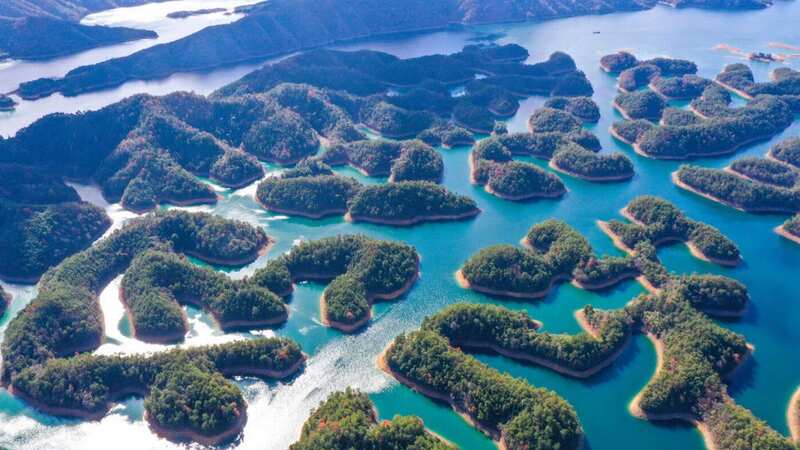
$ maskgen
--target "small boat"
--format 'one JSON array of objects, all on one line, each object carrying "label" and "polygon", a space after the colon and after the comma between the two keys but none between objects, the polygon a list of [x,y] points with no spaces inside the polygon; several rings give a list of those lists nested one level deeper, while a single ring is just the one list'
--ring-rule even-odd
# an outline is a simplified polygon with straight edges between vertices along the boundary
[{"label": "small boat", "polygon": [[753,52],[748,55],[749,59],[753,61],[768,62],[772,62],[777,60],[771,53],[759,52]]}]

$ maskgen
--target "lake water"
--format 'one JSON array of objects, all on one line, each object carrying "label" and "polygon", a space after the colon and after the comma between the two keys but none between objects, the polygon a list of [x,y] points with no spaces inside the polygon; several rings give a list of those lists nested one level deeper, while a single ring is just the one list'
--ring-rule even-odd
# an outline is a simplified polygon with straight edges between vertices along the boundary
[{"label": "lake water", "polygon": [[[534,62],[559,49],[570,53],[592,81],[603,116],[594,129],[606,151],[621,150],[633,158],[637,174],[629,183],[594,184],[562,176],[570,192],[564,199],[519,204],[497,199],[468,182],[468,148],[441,149],[446,169],[444,184],[452,191],[472,196],[483,211],[475,220],[400,228],[345,223],[340,217],[316,221],[271,214],[259,208],[253,199],[255,185],[236,191],[221,190],[224,198],[217,206],[193,208],[260,225],[278,242],[268,255],[230,276],[244,277],[299,241],[344,233],[365,233],[376,238],[401,240],[414,245],[422,256],[422,277],[405,299],[376,305],[371,323],[362,333],[349,336],[320,325],[318,300],[324,285],[301,283],[290,300],[290,319],[281,329],[261,333],[292,337],[310,356],[307,369],[290,383],[266,383],[250,379],[238,381],[249,403],[249,419],[242,438],[232,448],[282,450],[296,440],[309,411],[332,392],[352,385],[369,393],[383,419],[398,414],[419,414],[428,427],[465,449],[492,449],[495,445],[449,410],[395,382],[375,367],[375,358],[398,333],[416,329],[424,317],[458,301],[500,303],[510,308],[527,311],[550,332],[579,332],[572,313],[586,304],[607,309],[621,307],[643,290],[635,281],[604,292],[592,293],[564,284],[540,302],[501,301],[459,288],[452,275],[476,250],[497,243],[516,244],[532,224],[553,217],[564,220],[587,236],[599,254],[620,254],[594,222],[620,217],[618,211],[637,195],[658,194],[673,202],[692,218],[717,226],[740,246],[745,262],[739,268],[723,268],[693,258],[683,244],[661,249],[659,255],[670,271],[718,273],[736,278],[748,285],[753,299],[744,319],[722,324],[742,334],[757,348],[753,357],[731,382],[732,397],[780,432],[787,433],[785,416],[788,399],[798,384],[800,295],[793,282],[800,264],[800,246],[784,240],[771,231],[787,217],[745,214],[716,204],[673,187],[668,176],[680,163],[645,159],[610,138],[606,129],[619,117],[610,106],[615,94],[615,79],[598,69],[600,55],[628,47],[643,59],[663,54],[697,61],[702,75],[712,77],[726,64],[740,61],[739,57],[712,48],[723,42],[747,51],[769,51],[770,41],[800,45],[796,19],[800,14],[800,2],[781,2],[759,12],[678,11],[663,7],[644,12],[573,18],[548,22],[481,27],[467,32],[448,32],[352,44],[346,48],[372,48],[406,56],[458,51],[474,34],[505,33],[501,41],[518,43],[530,50]],[[655,371],[655,349],[640,335],[611,367],[588,380],[569,379],[542,368],[492,356],[479,356],[486,364],[554,390],[574,405],[586,432],[588,449],[640,448],[659,450],[704,448],[699,433],[689,425],[654,423],[633,418],[626,407]],[[115,447],[123,450],[172,447],[151,433],[143,421],[142,399],[123,401],[98,423],[65,420],[38,413],[4,391],[0,391],[0,447],[41,449],[50,448],[87,449]],[[113,284],[101,296],[109,339],[98,352],[157,350],[131,339]],[[186,346],[245,336],[221,334],[200,311],[189,309],[192,327]],[[697,161],[706,166],[721,167],[744,155],[762,155],[778,140],[800,134],[796,123],[779,137],[728,157]],[[16,297],[0,326],[1,334],[11,317],[35,296],[35,287],[7,286]],[[207,93],[228,80],[219,73],[233,73],[240,67],[194,76],[191,87]],[[129,84],[119,88],[160,93],[166,85],[178,89],[187,75],[177,75],[165,81]],[[529,114],[546,100],[531,97],[509,123],[511,130],[522,131]],[[101,203],[118,223],[133,215],[100,201],[92,188],[81,188],[81,194]],[[71,103],[114,101],[120,89],[66,100]],[[753,64],[756,76],[763,80],[776,65]]]}]

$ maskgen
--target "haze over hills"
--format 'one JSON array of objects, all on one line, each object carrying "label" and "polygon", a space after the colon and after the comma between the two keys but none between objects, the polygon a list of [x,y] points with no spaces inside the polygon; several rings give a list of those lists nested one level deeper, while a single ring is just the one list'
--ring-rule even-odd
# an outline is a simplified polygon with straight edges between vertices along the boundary
[{"label": "haze over hills", "polygon": [[[197,71],[350,40],[394,33],[443,29],[452,25],[551,19],[570,16],[641,10],[654,7],[657,2],[650,0],[598,0],[555,2],[548,0],[445,0],[433,2],[420,0],[274,0],[249,9],[247,17],[230,24],[211,27],[177,41],[152,47],[125,57],[75,69],[59,80],[41,79],[20,85],[20,95],[27,98],[37,98],[56,92],[73,95],[118,85],[130,80],[165,77],[178,72]],[[766,5],[758,0],[675,0],[674,5],[713,8],[761,8]]]},{"label": "haze over hills", "polygon": [[3,0],[0,4],[0,18],[46,17],[77,22],[83,17],[91,13],[121,7],[127,7],[141,5],[147,3],[153,3],[166,0]]}]

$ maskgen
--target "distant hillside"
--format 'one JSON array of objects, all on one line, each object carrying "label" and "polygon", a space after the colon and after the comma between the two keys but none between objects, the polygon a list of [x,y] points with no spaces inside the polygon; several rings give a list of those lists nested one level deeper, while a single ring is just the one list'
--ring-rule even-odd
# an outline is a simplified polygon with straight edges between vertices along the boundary
[{"label": "distant hillside", "polygon": [[0,19],[0,61],[4,58],[25,59],[42,59],[69,54],[105,45],[146,38],[157,38],[156,32],[120,27],[87,26],[67,21],[42,17],[30,17],[19,19]]},{"label": "distant hillside", "polygon": [[147,3],[161,2],[167,0],[0,0],[0,18],[47,17],[78,22],[85,15],[95,12],[120,7],[135,6]]},{"label": "distant hillside", "polygon": [[[197,71],[360,38],[403,32],[443,29],[454,24],[464,24],[551,19],[560,17],[641,10],[653,7],[656,0],[378,0],[273,0],[250,9],[248,16],[230,24],[210,27],[176,41],[152,47],[125,57],[75,69],[59,80],[42,79],[21,85],[20,94],[28,98],[36,98],[60,91],[66,95],[73,95],[118,85],[130,80],[165,77],[178,72]],[[764,7],[754,0],[692,0],[691,5],[717,8]]]}]

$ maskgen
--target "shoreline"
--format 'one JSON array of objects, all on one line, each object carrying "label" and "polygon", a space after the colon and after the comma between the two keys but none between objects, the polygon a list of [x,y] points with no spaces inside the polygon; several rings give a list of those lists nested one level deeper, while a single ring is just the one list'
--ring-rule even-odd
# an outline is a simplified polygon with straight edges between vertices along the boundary
[{"label": "shoreline", "polygon": [[[643,411],[639,405],[644,388],[643,387],[630,402],[628,406],[629,411],[634,417],[645,420],[652,421],[664,421],[677,420],[686,421],[692,424],[701,434],[707,450],[722,450],[717,447],[714,441],[713,436],[708,426],[690,414],[684,413],[654,414]],[[645,385],[645,387],[662,373],[664,361],[664,346],[663,342],[650,333],[646,333],[647,337],[653,345],[656,351],[657,361],[656,370]]]},{"label": "shoreline", "polygon": [[791,439],[796,442],[800,442],[800,388],[797,388],[790,399],[787,411],[787,419],[789,427]]},{"label": "shoreline", "polygon": [[347,213],[347,209],[339,209],[337,208],[324,210],[318,213],[308,212],[292,209],[275,207],[269,206],[260,199],[256,193],[254,196],[255,201],[264,209],[270,212],[295,216],[316,220],[336,216],[340,216]]},{"label": "shoreline", "polygon": [[417,216],[407,219],[388,219],[364,216],[354,216],[349,212],[345,214],[344,219],[348,222],[360,222],[377,224],[382,225],[405,226],[411,226],[427,222],[465,220],[476,216],[483,211],[478,208],[467,212],[456,214],[445,214],[422,216]]},{"label": "shoreline", "polygon": [[151,418],[149,414],[145,413],[145,419],[154,434],[171,441],[184,442],[186,441],[195,442],[205,446],[214,446],[230,440],[242,432],[247,421],[247,406],[245,402],[242,409],[235,422],[228,428],[216,434],[210,435],[205,435],[190,429],[171,429],[165,428],[159,425]]},{"label": "shoreline", "polygon": [[265,378],[277,380],[283,380],[291,377],[297,373],[306,363],[308,358],[304,353],[302,357],[296,362],[285,369],[280,371],[272,369],[266,369],[255,366],[237,366],[218,368],[216,369],[227,377],[235,376]]},{"label": "shoreline", "polygon": [[548,287],[539,291],[531,292],[522,292],[499,290],[483,287],[470,283],[459,269],[455,274],[456,281],[463,289],[470,289],[484,294],[523,299],[539,299],[547,296],[553,289],[557,283],[572,280],[570,275],[560,274],[551,279]]},{"label": "shoreline", "polygon": [[713,82],[726,90],[735,94],[744,99],[748,100],[752,100],[754,97],[748,93],[740,89],[735,88],[726,83],[720,81],[714,78]]},{"label": "shoreline", "polygon": [[151,206],[144,208],[131,207],[120,200],[120,205],[125,209],[137,214],[145,214],[154,210],[163,205],[167,205],[175,207],[186,207],[206,205],[214,205],[223,197],[215,192],[213,197],[202,197],[185,200],[178,200],[167,198],[157,198],[155,203]]},{"label": "shoreline", "polygon": [[632,142],[625,138],[620,135],[614,128],[613,123],[609,128],[608,130],[610,135],[620,141],[628,145],[633,146],[636,142]]},{"label": "shoreline", "polygon": [[210,257],[195,251],[185,251],[179,252],[189,256],[193,257],[210,264],[232,267],[236,267],[248,265],[260,257],[268,253],[271,249],[275,242],[271,238],[267,238],[266,243],[262,245],[253,253],[237,259],[231,258]]},{"label": "shoreline", "polygon": [[800,236],[795,235],[785,229],[783,225],[779,225],[773,229],[775,233],[782,237],[795,243],[800,244]]},{"label": "shoreline", "polygon": [[325,325],[343,332],[349,334],[357,332],[369,323],[372,319],[372,309],[375,303],[381,301],[388,301],[396,299],[406,294],[419,279],[420,267],[420,262],[418,256],[416,259],[416,269],[414,275],[404,282],[402,286],[395,290],[387,293],[367,293],[367,299],[369,304],[369,308],[366,314],[361,318],[352,323],[343,322],[332,319],[328,316],[327,303],[325,292],[320,296],[320,310],[321,322]]},{"label": "shoreline", "polygon": [[660,117],[650,116],[634,118],[627,110],[625,110],[615,99],[612,103],[613,108],[622,115],[624,119],[631,121],[633,120],[637,120],[641,119],[642,120],[655,121],[660,119]]},{"label": "shoreline", "polygon": [[559,166],[551,159],[548,164],[548,166],[558,172],[583,180],[593,182],[607,182],[626,181],[633,178],[635,176],[635,172],[631,172],[630,174],[620,175],[598,176],[582,175],[563,168]]},{"label": "shoreline", "polygon": [[683,155],[658,155],[649,153],[641,149],[640,145],[637,143],[632,144],[635,152],[644,157],[657,160],[666,160],[685,161],[700,158],[708,158],[720,156],[726,156],[735,153],[744,147],[758,142],[767,141],[773,138],[776,135],[760,135],[745,140],[736,144],[730,148],[706,153],[688,152]]},{"label": "shoreline", "polygon": [[680,188],[705,198],[709,200],[740,211],[750,213],[784,214],[795,214],[799,211],[786,208],[747,208],[739,206],[710,194],[705,193],[694,188],[679,179],[679,170],[672,172],[671,177],[673,184]]},{"label": "shoreline", "polygon": [[572,280],[572,284],[577,287],[585,290],[592,291],[607,289],[619,283],[628,279],[635,279],[642,274],[638,271],[632,271],[623,273],[615,277],[601,283],[594,284],[581,282],[573,278]]}]

